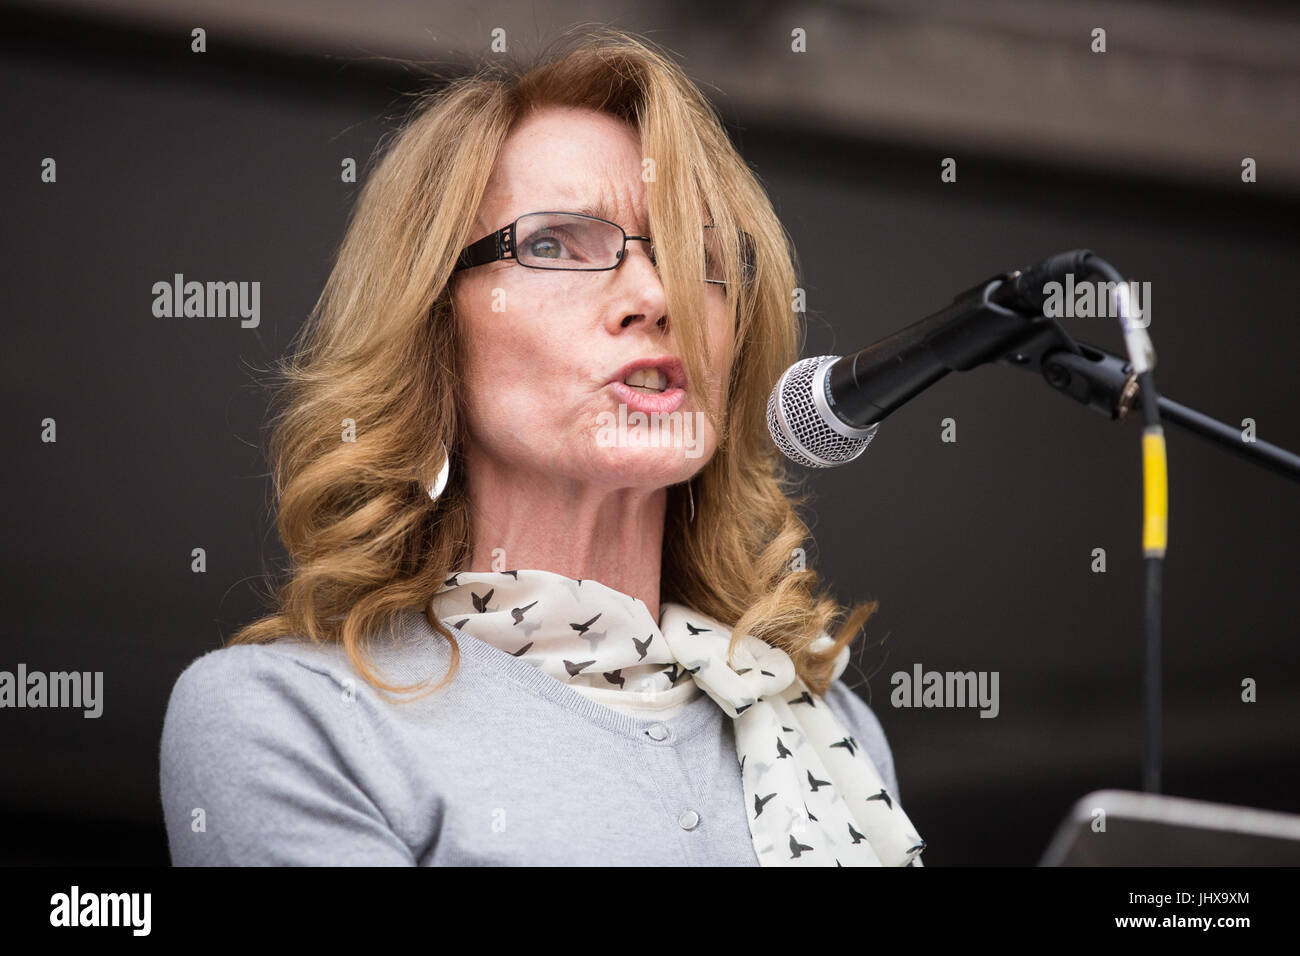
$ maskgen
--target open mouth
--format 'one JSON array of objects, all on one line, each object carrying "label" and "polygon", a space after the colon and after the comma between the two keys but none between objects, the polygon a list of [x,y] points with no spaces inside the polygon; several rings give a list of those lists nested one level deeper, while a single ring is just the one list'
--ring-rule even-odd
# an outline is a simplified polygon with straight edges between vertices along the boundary
[{"label": "open mouth", "polygon": [[623,379],[623,383],[633,390],[641,393],[654,395],[661,394],[669,388],[669,378],[663,371],[657,368],[643,368],[633,372]]},{"label": "open mouth", "polygon": [[686,380],[681,361],[671,354],[646,357],[629,362],[612,375],[608,383],[618,397],[619,402],[631,409],[649,414],[658,413],[670,413],[679,409],[686,400]]}]

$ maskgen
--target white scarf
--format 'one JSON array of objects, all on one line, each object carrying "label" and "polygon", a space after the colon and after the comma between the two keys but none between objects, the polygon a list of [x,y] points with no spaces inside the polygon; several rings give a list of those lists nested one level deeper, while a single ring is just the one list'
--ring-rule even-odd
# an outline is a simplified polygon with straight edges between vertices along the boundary
[{"label": "white scarf", "polygon": [[[761,865],[919,865],[924,844],[894,796],[888,793],[872,760],[819,697],[811,694],[786,653],[748,634],[741,640],[733,667],[725,659],[731,630],[713,619],[673,602],[663,603],[658,625],[643,602],[589,579],[578,581],[543,569],[496,572],[461,572],[450,577],[432,601],[438,619],[540,668],[545,673],[592,697],[616,689],[648,701],[692,679],[732,718],[748,819],[756,854]],[[847,667],[847,647],[834,663],[833,680]],[[825,634],[814,647],[832,642]]]}]

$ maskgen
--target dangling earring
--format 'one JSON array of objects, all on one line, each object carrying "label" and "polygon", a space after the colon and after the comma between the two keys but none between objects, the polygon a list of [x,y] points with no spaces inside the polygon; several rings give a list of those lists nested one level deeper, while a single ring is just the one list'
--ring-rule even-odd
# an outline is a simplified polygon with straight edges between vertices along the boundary
[{"label": "dangling earring", "polygon": [[444,462],[437,478],[433,486],[429,491],[430,498],[436,501],[445,488],[449,475],[449,468],[450,462],[445,443],[441,443],[444,455]]},{"label": "dangling earring", "polygon": [[692,478],[688,483],[688,492],[690,507],[690,516],[689,521],[693,522],[695,515],[695,508],[693,498],[693,492],[692,488],[693,482]]}]

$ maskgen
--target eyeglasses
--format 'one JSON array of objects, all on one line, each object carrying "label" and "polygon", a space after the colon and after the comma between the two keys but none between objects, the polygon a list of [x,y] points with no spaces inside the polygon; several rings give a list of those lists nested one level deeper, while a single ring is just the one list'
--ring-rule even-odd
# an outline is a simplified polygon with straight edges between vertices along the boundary
[{"label": "eyeglasses", "polygon": [[[617,268],[626,258],[626,243],[633,240],[649,242],[650,262],[657,264],[653,240],[647,236],[628,235],[617,223],[584,214],[561,212],[537,212],[521,216],[509,225],[468,245],[459,256],[454,272],[500,260],[512,260],[528,268],[567,271],[607,271]],[[706,225],[704,229],[705,282],[726,286],[721,241],[714,226]],[[739,231],[742,260],[742,282],[748,287],[754,275],[754,242],[748,233]]]}]

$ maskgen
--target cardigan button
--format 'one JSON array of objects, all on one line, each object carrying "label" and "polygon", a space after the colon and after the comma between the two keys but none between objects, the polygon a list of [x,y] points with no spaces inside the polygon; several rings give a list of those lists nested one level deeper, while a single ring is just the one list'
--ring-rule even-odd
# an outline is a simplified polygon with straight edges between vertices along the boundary
[{"label": "cardigan button", "polygon": [[678,821],[680,826],[686,830],[693,830],[698,824],[700,819],[699,814],[692,810],[687,810],[679,815]]},{"label": "cardigan button", "polygon": [[666,739],[669,735],[669,730],[663,723],[654,723],[647,728],[646,732],[653,740],[660,741]]}]

